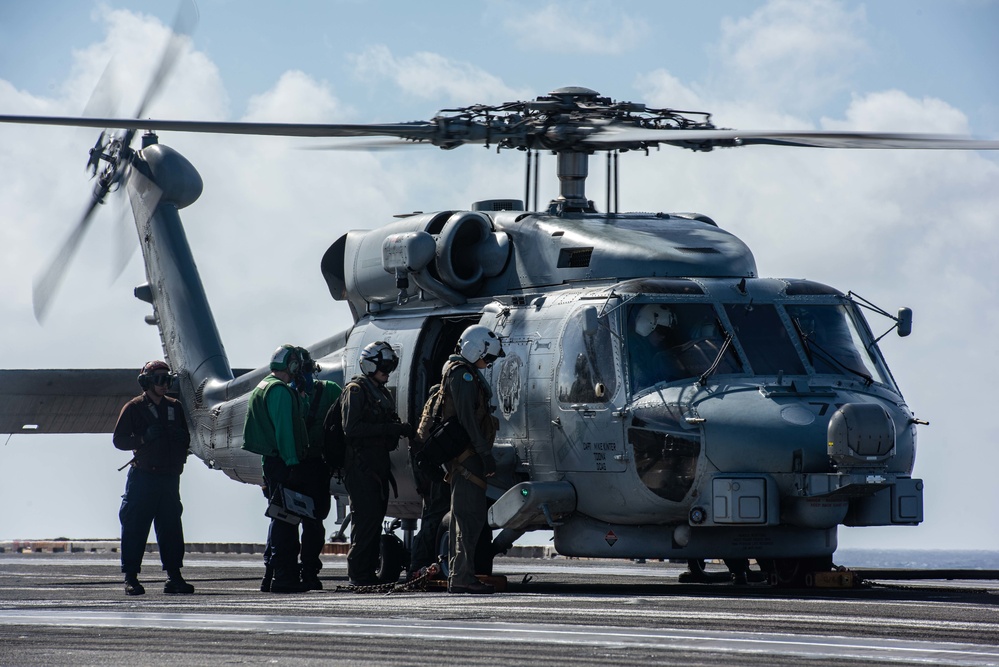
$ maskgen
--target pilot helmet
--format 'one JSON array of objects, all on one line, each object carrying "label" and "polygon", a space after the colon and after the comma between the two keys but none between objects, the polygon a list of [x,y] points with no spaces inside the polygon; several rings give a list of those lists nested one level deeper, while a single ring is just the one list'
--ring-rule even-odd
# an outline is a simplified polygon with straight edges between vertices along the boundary
[{"label": "pilot helmet", "polygon": [[457,345],[457,353],[470,363],[474,364],[481,359],[488,365],[494,362],[497,358],[505,356],[501,342],[494,332],[482,325],[474,325],[469,327],[462,333]]},{"label": "pilot helmet", "polygon": [[662,304],[646,304],[639,309],[635,323],[635,329],[636,333],[643,337],[649,336],[657,326],[662,326],[668,328],[674,327],[676,319],[671,309]]},{"label": "pilot helmet", "polygon": [[270,364],[270,370],[287,372],[288,374],[293,375],[301,368],[302,362],[302,356],[296,347],[289,344],[285,344],[276,349],[272,356]]},{"label": "pilot helmet", "polygon": [[398,365],[398,358],[390,344],[384,341],[377,341],[368,344],[362,350],[359,361],[360,368],[365,375],[371,375],[378,371],[388,374],[395,370]]}]

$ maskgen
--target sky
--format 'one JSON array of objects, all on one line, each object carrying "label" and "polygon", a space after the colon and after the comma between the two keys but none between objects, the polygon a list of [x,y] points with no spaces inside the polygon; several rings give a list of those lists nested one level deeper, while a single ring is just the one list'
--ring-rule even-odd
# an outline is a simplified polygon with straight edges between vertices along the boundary
[{"label": "sky", "polygon": [[[707,3],[597,0],[456,2],[199,0],[200,19],[169,82],[144,115],[164,119],[370,123],[431,119],[438,109],[533,98],[565,85],[583,85],[617,100],[712,113],[716,126],[749,130],[840,129],[944,133],[999,139],[999,89],[995,84],[999,0],[719,1]],[[855,292],[892,312],[905,305],[914,309],[914,333],[904,340],[890,333],[880,344],[911,410],[921,419],[915,475],[925,480],[925,522],[918,527],[840,529],[841,547],[999,549],[999,484],[990,481],[999,464],[992,421],[999,354],[991,339],[999,324],[995,281],[999,235],[999,156],[982,152],[833,150],[746,146],[697,154],[672,148],[621,157],[621,211],[701,211],[750,244],[762,276],[812,279]],[[403,212],[468,208],[477,199],[523,197],[523,155],[472,147],[371,153],[299,150],[305,140],[163,133],[159,140],[179,150],[201,171],[206,192],[181,215],[231,362],[236,367],[261,367],[279,343],[311,344],[350,326],[349,312],[329,296],[318,267],[325,249],[348,229],[373,229]],[[92,187],[83,168],[98,131],[0,125],[0,368],[135,368],[162,355],[156,330],[142,322],[150,309],[131,294],[145,279],[137,253],[113,281],[122,223],[114,200],[101,210],[43,326],[34,321],[31,284],[81,214]],[[112,115],[132,114],[163,46],[176,8],[169,2],[39,0],[0,3],[0,114],[80,115],[112,57],[120,100]],[[0,539],[115,538],[128,453],[113,449],[109,436],[15,436],[0,442]],[[192,457],[181,480],[187,541],[263,541],[267,529],[259,490],[230,480]],[[602,162],[592,161],[587,194],[599,204],[604,201]],[[557,195],[552,158],[543,158],[541,201]],[[871,325],[879,334],[892,324],[872,314]]]}]

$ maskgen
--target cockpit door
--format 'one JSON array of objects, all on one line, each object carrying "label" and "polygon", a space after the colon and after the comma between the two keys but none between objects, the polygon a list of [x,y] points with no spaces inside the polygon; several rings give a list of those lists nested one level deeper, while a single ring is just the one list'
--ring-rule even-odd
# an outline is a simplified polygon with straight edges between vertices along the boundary
[{"label": "cockpit door", "polygon": [[557,408],[557,416],[553,422],[553,445],[557,470],[565,472],[621,472],[627,468],[627,460],[622,419],[617,414],[619,397],[624,394],[618,340],[610,330],[612,316],[597,318],[597,310],[584,302],[565,319],[558,342],[559,353],[554,375],[553,401]]}]

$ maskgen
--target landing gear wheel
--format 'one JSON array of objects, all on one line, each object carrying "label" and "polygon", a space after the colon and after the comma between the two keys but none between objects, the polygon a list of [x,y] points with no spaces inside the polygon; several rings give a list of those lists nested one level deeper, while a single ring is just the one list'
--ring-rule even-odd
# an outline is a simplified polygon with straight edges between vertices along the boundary
[{"label": "landing gear wheel", "polygon": [[449,511],[442,519],[438,529],[436,542],[437,546],[437,553],[441,568],[442,578],[446,579],[449,578],[450,544],[450,535],[451,515]]},{"label": "landing gear wheel", "polygon": [[[475,570],[478,575],[492,575],[495,554],[492,539],[492,530],[487,524],[483,529],[475,548]],[[450,512],[444,516],[438,529],[437,538],[437,553],[441,563],[443,577],[449,577],[449,561],[451,556],[450,545],[450,534],[452,518]]]},{"label": "landing gear wheel", "polygon": [[402,541],[399,537],[393,534],[382,534],[380,543],[379,566],[376,576],[381,583],[393,583],[398,582],[401,572],[409,564],[409,554]]},{"label": "landing gear wheel", "polygon": [[759,561],[760,567],[769,575],[771,585],[782,588],[803,587],[814,581],[814,572],[830,571],[833,567],[831,555],[826,557],[769,559]]}]

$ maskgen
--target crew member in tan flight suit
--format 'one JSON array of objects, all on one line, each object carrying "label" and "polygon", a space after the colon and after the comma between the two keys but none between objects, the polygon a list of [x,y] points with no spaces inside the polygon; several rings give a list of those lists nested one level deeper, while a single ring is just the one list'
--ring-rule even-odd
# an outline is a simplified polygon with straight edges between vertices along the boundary
[{"label": "crew member in tan flight suit", "polygon": [[491,391],[480,372],[504,354],[500,339],[484,325],[474,325],[467,328],[459,339],[455,355],[451,355],[443,368],[444,403],[442,419],[455,415],[468,436],[468,449],[449,464],[452,494],[451,502],[450,551],[448,593],[492,594],[493,586],[480,582],[475,575],[475,548],[487,520],[486,479],[496,473],[496,463],[492,453],[498,423],[490,405]]}]

